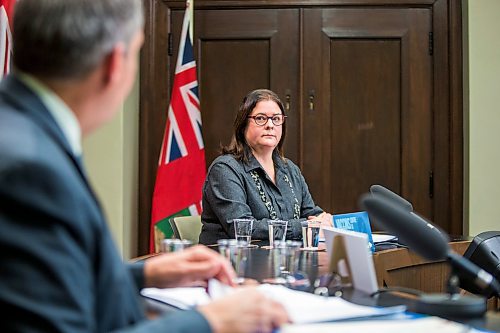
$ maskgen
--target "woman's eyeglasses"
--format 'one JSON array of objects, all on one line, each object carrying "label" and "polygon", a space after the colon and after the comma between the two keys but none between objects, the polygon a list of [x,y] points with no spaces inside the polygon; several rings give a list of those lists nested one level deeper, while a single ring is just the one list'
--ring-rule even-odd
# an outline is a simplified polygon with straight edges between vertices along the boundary
[{"label": "woman's eyeglasses", "polygon": [[283,124],[287,116],[281,114],[277,114],[272,116],[268,116],[264,114],[258,114],[253,116],[249,116],[246,118],[250,118],[254,120],[255,124],[259,126],[263,126],[268,123],[268,122],[270,118],[272,122],[275,126],[279,126]]}]

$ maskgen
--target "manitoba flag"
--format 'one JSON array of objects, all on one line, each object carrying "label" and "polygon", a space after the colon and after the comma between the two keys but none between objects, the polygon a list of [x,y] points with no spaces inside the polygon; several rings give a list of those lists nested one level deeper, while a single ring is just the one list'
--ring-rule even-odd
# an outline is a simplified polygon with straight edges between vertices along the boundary
[{"label": "manitoba flag", "polygon": [[196,67],[193,50],[192,25],[193,2],[187,1],[181,36],[170,103],[168,109],[166,125],[159,160],[156,180],[152,204],[152,215],[150,235],[150,251],[155,252],[159,250],[158,245],[161,239],[171,237],[173,232],[168,221],[172,217],[180,215],[200,215],[201,211],[202,186],[206,175],[204,147],[201,129],[201,118]]},{"label": "manitoba flag", "polygon": [[0,0],[0,79],[4,77],[10,70],[10,62],[12,51],[12,40],[11,29],[13,9],[16,0]]}]

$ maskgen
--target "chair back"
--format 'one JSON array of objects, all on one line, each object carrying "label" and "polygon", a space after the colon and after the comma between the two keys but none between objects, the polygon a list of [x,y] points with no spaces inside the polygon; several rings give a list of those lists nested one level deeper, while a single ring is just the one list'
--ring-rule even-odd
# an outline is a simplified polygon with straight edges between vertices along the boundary
[{"label": "chair back", "polygon": [[200,215],[195,216],[179,216],[171,218],[170,222],[175,238],[184,239],[190,240],[193,244],[199,244],[199,236],[201,232],[202,224]]}]

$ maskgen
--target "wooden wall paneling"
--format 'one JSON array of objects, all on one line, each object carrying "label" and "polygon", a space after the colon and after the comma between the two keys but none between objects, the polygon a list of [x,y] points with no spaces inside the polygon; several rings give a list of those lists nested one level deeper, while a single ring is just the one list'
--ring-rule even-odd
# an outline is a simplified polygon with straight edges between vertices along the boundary
[{"label": "wooden wall paneling", "polygon": [[[436,136],[436,149],[434,158],[436,166],[434,174],[434,190],[436,214],[433,219],[445,230],[449,230],[452,223],[450,209],[450,162],[449,141],[450,137],[449,126],[450,117],[449,82],[448,35],[448,16],[445,14],[448,10],[448,6],[447,1],[438,0],[433,6],[433,10],[435,14],[433,22],[433,44],[434,76],[433,80],[434,86],[434,94],[433,108],[442,112],[435,112],[434,117]],[[439,21],[436,17],[440,17]]]},{"label": "wooden wall paneling", "polygon": [[[463,216],[464,204],[463,200],[464,168],[464,147],[463,134],[464,130],[463,107],[463,81],[462,70],[463,66],[462,43],[462,1],[448,1],[448,15],[449,19],[448,30],[448,36],[449,46],[448,53],[449,65],[448,80],[450,89],[449,100],[449,131],[450,173],[448,178],[450,183],[449,192],[449,216],[447,217],[449,222],[449,232],[454,235],[464,235],[464,223]],[[500,305],[499,299],[497,297],[497,304]]]},{"label": "wooden wall paneling", "polygon": [[[226,143],[231,132],[232,118],[243,96],[248,90],[265,85],[278,93],[284,101],[290,100],[286,154],[301,167],[315,199],[327,210],[351,211],[355,209],[359,194],[368,190],[367,183],[374,182],[384,183],[412,201],[417,211],[428,217],[449,232],[460,234],[462,230],[463,153],[462,112],[461,3],[452,0],[240,0],[195,0],[195,55],[198,67],[204,133],[208,164],[215,156],[219,142]],[[146,39],[141,55],[139,183],[139,253],[147,253],[149,237],[151,198],[156,174],[158,154],[163,134],[185,4],[184,0],[144,0],[146,15],[145,29]],[[351,64],[379,66],[377,58],[389,57],[395,61],[380,70],[364,70],[367,74],[394,76],[393,70],[400,66],[401,86],[395,89],[393,78],[380,84],[386,91],[375,85],[376,78],[366,79],[371,88],[344,99],[338,99],[339,90],[349,82],[349,72],[343,65],[352,55]],[[362,120],[388,110],[388,120],[379,135],[395,135],[398,126],[394,108],[396,98],[400,99],[400,170],[394,178],[394,163],[365,156],[379,145],[383,157],[395,156],[396,142],[385,151],[382,144],[375,144],[378,139],[366,134],[371,124]],[[428,29],[433,32],[434,42],[430,65],[420,60],[422,52],[428,52]],[[423,195],[423,188],[429,190],[429,168],[434,172],[434,198]],[[366,173],[353,181],[347,173],[369,163]],[[337,153],[346,158],[356,167],[339,166],[332,168],[338,160]],[[333,134],[332,127],[344,122],[355,127],[351,133],[340,126]],[[351,148],[334,146],[342,138],[353,143]],[[309,111],[309,97],[314,90],[314,109]],[[432,133],[425,134],[413,128],[430,128]],[[428,86],[423,85],[425,75],[432,77]],[[396,60],[398,42],[400,46],[399,65]],[[343,94],[352,95],[358,88],[352,88]],[[350,151],[364,150],[365,161],[359,153]],[[430,149],[430,158],[420,158]],[[169,55],[169,33],[173,37]],[[361,109],[349,113],[350,108]],[[385,96],[377,100],[376,95]]]},{"label": "wooden wall paneling", "polygon": [[171,59],[165,54],[168,48],[169,16],[170,9],[161,1],[144,1],[145,17],[145,42],[141,52],[140,68],[140,101],[139,124],[139,172],[138,237],[138,254],[146,254],[149,250],[149,240],[152,194],[156,177],[157,162],[165,125],[166,113],[171,87],[169,77],[171,77],[170,63]]},{"label": "wooden wall paneling", "polygon": [[[311,115],[305,110],[304,128],[320,127],[321,139],[314,143],[306,137],[303,144],[311,148],[304,156],[304,172],[309,182],[322,187],[317,194],[312,184],[312,192],[321,206],[336,213],[358,210],[357,204],[359,196],[374,183],[381,183],[417,202],[417,207],[430,215],[430,201],[425,198],[428,172],[431,168],[432,142],[430,97],[431,99],[430,62],[426,52],[428,31],[423,32],[417,29],[429,29],[429,10],[418,8],[379,8],[375,10],[371,8],[330,8],[326,9],[311,9],[307,13],[321,12],[322,18],[305,19],[305,32],[309,38],[304,43],[305,60],[309,54],[322,54],[322,71],[328,75],[328,82],[316,90],[328,97],[323,107]],[[329,165],[318,168],[316,163],[310,171],[306,163],[316,155],[329,160]],[[306,69],[304,76],[304,92],[309,91],[309,81],[317,80],[313,68],[311,77]],[[323,34],[320,49],[314,48],[314,38],[310,35]],[[322,26],[314,31],[310,26],[322,22]],[[392,77],[393,86],[384,78],[384,74]],[[325,141],[330,143],[328,152],[322,145],[326,146]],[[374,116],[378,117],[378,123],[373,122]],[[314,151],[315,147],[319,147],[320,153]],[[325,200],[331,191],[330,200]],[[330,177],[330,183],[324,180]],[[371,133],[378,133],[374,138]],[[330,88],[325,92],[325,86]]]},{"label": "wooden wall paneling", "polygon": [[357,198],[369,188],[371,184],[378,183],[399,191],[401,189],[402,175],[401,169],[403,162],[401,142],[402,125],[401,112],[402,89],[401,84],[401,41],[397,39],[366,39],[334,38],[331,44],[332,63],[331,114],[330,131],[331,149],[331,166],[329,170],[333,177],[331,186],[336,187],[331,203],[332,210],[340,214],[358,210]]},{"label": "wooden wall paneling", "polygon": [[327,170],[329,170],[330,154],[324,152],[330,151],[329,130],[325,124],[330,124],[329,99],[330,72],[328,64],[329,58],[329,50],[322,47],[328,37],[322,30],[323,10],[318,8],[303,9],[303,58],[302,62],[303,74],[303,85],[301,93],[302,99],[302,112],[301,119],[302,129],[301,134],[303,138],[301,145],[301,170],[306,180],[313,198],[317,204],[327,211],[331,211],[330,204],[332,191],[330,187],[332,176]]},{"label": "wooden wall paneling", "polygon": [[405,123],[406,131],[403,135],[408,141],[408,145],[403,146],[406,154],[405,158],[407,175],[405,173],[402,194],[411,201],[416,211],[430,219],[434,216],[433,198],[429,194],[429,175],[435,168],[433,157],[434,146],[433,115],[436,111],[432,107],[432,95],[433,91],[432,78],[432,58],[429,54],[429,33],[432,29],[432,8],[413,8],[408,10],[409,39],[408,58],[409,72],[408,85],[409,103],[407,111],[407,118]]},{"label": "wooden wall paneling", "polygon": [[[298,11],[282,9],[272,11],[260,9],[244,10],[219,11],[201,10],[197,13],[198,62],[199,70],[200,94],[207,165],[219,154],[218,149],[220,145],[229,143],[232,132],[233,120],[243,97],[250,91],[257,88],[269,88],[275,91],[285,103],[289,97],[290,114],[287,123],[288,132],[295,132],[298,125],[296,117],[297,93],[297,74],[298,52],[297,48],[298,34]],[[292,135],[286,141],[285,150],[292,159],[297,158],[297,137]]]}]

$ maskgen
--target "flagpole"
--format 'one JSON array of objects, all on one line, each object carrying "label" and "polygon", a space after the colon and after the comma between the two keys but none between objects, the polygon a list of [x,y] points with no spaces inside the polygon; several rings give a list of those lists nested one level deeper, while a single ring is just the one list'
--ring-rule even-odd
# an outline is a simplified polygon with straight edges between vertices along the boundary
[{"label": "flagpole", "polygon": [[188,10],[190,18],[189,34],[190,36],[191,43],[193,46],[193,36],[194,18],[194,0],[187,0],[186,3],[186,10]]},{"label": "flagpole", "polygon": [[183,21],[172,89],[169,105],[167,110],[167,118],[153,195],[151,217],[150,252],[157,252],[160,248],[161,239],[173,237],[173,231],[169,220],[176,216],[201,215],[202,187],[206,176],[204,147],[201,129],[201,117],[196,66],[193,47],[193,22],[194,4],[193,0],[187,0],[185,13]]}]

